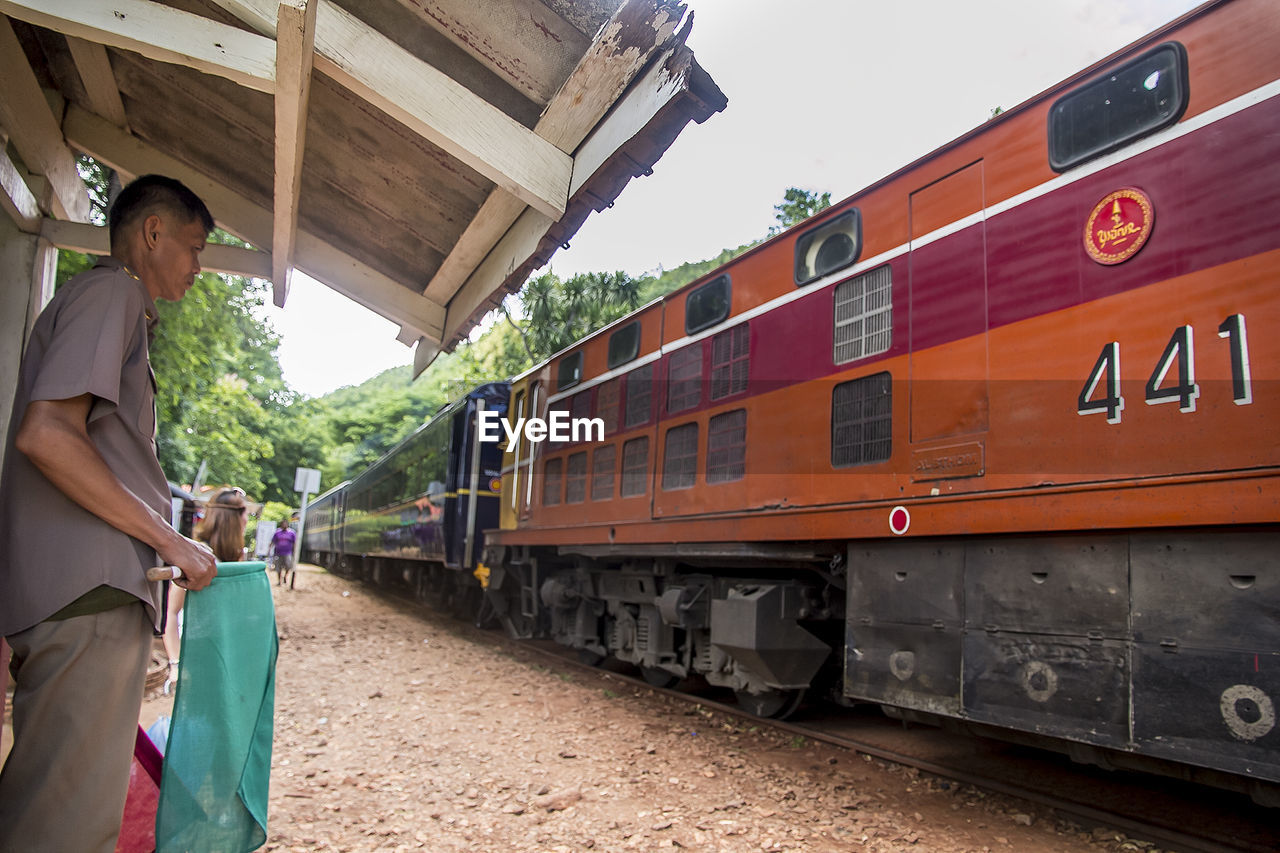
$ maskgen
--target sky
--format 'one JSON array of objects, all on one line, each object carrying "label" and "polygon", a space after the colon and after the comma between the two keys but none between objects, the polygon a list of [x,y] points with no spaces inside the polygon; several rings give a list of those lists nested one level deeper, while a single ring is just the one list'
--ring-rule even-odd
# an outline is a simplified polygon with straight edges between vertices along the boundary
[{"label": "sky", "polygon": [[[634,275],[704,259],[765,235],[786,187],[796,186],[842,199],[986,121],[995,107],[1012,108],[1199,4],[1193,0],[899,0],[893,3],[853,0],[685,0],[696,19],[687,44],[727,97],[729,106],[700,125],[689,125],[647,177],[633,179],[611,209],[591,215],[566,249],[555,254],[549,268],[562,277],[584,272],[621,270]],[[295,275],[286,309],[268,308],[268,317],[283,339],[279,354],[286,382],[309,397],[361,382],[388,368],[412,363],[412,350],[395,341],[398,327],[303,275]]]}]

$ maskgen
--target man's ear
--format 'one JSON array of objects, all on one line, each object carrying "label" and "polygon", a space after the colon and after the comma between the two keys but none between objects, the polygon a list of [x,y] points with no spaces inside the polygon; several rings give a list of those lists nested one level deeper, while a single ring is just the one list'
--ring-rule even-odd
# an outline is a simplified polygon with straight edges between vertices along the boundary
[{"label": "man's ear", "polygon": [[163,229],[163,222],[160,216],[156,214],[151,214],[145,218],[142,224],[144,243],[148,249],[154,249],[158,243],[159,236]]}]

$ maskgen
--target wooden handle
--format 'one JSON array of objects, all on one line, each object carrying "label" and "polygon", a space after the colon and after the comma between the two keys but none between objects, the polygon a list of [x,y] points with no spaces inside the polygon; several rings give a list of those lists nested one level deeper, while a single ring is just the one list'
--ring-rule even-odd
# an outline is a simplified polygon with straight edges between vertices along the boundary
[{"label": "wooden handle", "polygon": [[147,580],[152,582],[168,580],[176,580],[185,577],[181,569],[176,566],[156,566],[148,569],[146,573]]}]

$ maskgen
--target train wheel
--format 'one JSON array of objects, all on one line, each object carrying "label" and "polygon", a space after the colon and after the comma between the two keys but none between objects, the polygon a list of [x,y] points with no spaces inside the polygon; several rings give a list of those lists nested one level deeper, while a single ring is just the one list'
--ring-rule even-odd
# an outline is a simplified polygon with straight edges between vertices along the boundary
[{"label": "train wheel", "polygon": [[759,717],[782,720],[792,715],[799,707],[805,695],[805,689],[794,689],[790,690],[769,690],[763,693],[754,694],[743,691],[735,691],[737,702],[747,712]]},{"label": "train wheel", "polygon": [[652,667],[640,666],[641,675],[647,684],[659,688],[670,688],[675,686],[680,681],[680,677],[665,670],[657,667]]},{"label": "train wheel", "polygon": [[593,667],[598,666],[604,661],[605,656],[590,649],[581,648],[577,650],[577,658],[580,663],[584,665]]}]

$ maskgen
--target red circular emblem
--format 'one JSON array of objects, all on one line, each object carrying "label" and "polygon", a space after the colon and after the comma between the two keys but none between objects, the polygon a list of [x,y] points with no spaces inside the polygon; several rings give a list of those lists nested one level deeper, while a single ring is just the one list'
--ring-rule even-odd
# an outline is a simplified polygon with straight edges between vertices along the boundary
[{"label": "red circular emblem", "polygon": [[1084,231],[1084,245],[1088,254],[1095,262],[1106,265],[1117,264],[1127,260],[1140,250],[1151,234],[1154,218],[1153,208],[1149,196],[1135,188],[1124,188],[1108,195],[1095,206],[1089,216]]}]

